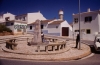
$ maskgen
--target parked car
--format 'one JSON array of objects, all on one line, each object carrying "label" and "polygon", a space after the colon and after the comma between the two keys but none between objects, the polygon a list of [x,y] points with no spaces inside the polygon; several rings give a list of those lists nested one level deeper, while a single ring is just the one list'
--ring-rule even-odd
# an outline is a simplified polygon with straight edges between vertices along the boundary
[{"label": "parked car", "polygon": [[96,51],[100,51],[100,34],[98,34],[95,36],[94,45]]}]

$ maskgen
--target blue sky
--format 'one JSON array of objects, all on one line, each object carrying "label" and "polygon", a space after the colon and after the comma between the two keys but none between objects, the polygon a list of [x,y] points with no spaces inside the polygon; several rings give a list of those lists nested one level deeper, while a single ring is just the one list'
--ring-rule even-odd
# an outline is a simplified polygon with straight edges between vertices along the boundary
[{"label": "blue sky", "polygon": [[[72,22],[72,13],[78,13],[78,0],[0,0],[0,13],[4,13],[9,12],[16,15],[20,14],[24,14],[30,12],[28,13],[32,12],[36,12],[40,10],[40,11],[44,16],[45,17],[48,19],[52,19],[56,17],[57,18],[59,18],[58,13],[59,10],[62,9],[63,9],[64,13],[64,19],[68,21],[69,23]],[[100,8],[100,0],[80,0],[81,2],[81,12],[83,12],[87,11],[88,7],[89,8],[93,11],[95,10],[99,10]]]}]

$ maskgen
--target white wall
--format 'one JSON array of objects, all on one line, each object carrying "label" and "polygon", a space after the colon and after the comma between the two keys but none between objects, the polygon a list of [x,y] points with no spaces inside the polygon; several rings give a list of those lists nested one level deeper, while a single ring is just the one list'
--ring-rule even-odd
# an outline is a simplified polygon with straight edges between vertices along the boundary
[{"label": "white wall", "polygon": [[10,13],[7,13],[3,14],[0,18],[0,22],[5,22],[5,18],[8,17],[10,17],[9,21],[10,20],[14,20],[15,19],[15,15],[14,15]]},{"label": "white wall", "polygon": [[[27,27],[27,33],[32,33],[34,30],[34,25],[30,24],[28,24]],[[32,29],[30,31],[30,26],[32,26]]]},{"label": "white wall", "polygon": [[47,26],[48,28],[48,24],[46,23],[47,24],[43,24],[43,30],[48,30]]},{"label": "white wall", "polygon": [[27,17],[28,23],[28,24],[31,23],[35,22],[37,19],[42,20],[46,20],[46,18],[39,12],[35,12],[37,13],[28,13]]},{"label": "white wall", "polygon": [[[47,28],[48,28],[48,33],[60,33],[60,24],[56,24],[52,25],[54,24],[49,24]],[[58,26],[58,28],[55,27]]]},{"label": "white wall", "polygon": [[3,15],[3,19],[4,21],[6,17],[10,17],[9,21],[10,20],[15,20],[15,15],[14,15],[10,13],[7,13]]},{"label": "white wall", "polygon": [[61,27],[60,32],[62,37],[62,27],[69,27],[69,37],[72,37],[72,28],[68,23],[66,20],[65,21],[61,23]]},{"label": "white wall", "polygon": [[[81,14],[81,22],[80,22],[80,27],[81,29],[85,29],[85,32],[86,32],[86,29],[91,29],[91,34],[82,34],[82,36],[81,36],[83,39],[88,40],[89,39],[89,40],[93,40],[94,39],[94,34],[95,34],[95,32],[98,32],[99,31],[99,24],[98,24],[98,14],[97,13]],[[88,22],[87,23],[84,22],[85,21],[85,18],[86,16],[92,16],[92,20],[91,23]],[[78,23],[74,23],[74,25],[73,25],[73,30],[79,30],[79,22]],[[73,18],[78,18],[79,19],[79,15],[73,15]],[[87,36],[86,38],[85,36]],[[75,36],[77,36],[75,35]],[[73,20],[74,20],[74,19]],[[83,35],[84,35],[84,36]],[[83,36],[83,37],[82,36]]]},{"label": "white wall", "polygon": [[100,14],[98,14],[98,19],[99,29],[99,33],[100,31]]}]

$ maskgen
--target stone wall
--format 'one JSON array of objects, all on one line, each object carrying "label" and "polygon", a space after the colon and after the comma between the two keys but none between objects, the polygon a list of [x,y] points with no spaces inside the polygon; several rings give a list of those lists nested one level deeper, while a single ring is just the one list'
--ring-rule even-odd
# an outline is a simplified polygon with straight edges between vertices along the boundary
[{"label": "stone wall", "polygon": [[14,35],[13,34],[12,32],[2,32],[4,33],[0,33],[0,36],[10,35]]}]

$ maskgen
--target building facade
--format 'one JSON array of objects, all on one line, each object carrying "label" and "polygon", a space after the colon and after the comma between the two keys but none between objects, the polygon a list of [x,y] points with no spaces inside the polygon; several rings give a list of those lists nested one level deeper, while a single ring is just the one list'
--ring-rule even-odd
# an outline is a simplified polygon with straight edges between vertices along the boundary
[{"label": "building facade", "polygon": [[46,19],[40,12],[40,11],[36,12],[30,13],[18,15],[14,18],[17,20],[22,21],[26,21],[28,25],[29,24],[35,22],[37,19],[42,20],[46,20]]},{"label": "building facade", "polygon": [[2,14],[0,16],[0,23],[4,22],[8,20],[15,20],[15,15],[12,14],[7,12],[8,13]]},{"label": "building facade", "polygon": [[[63,14],[64,14],[62,10],[60,10],[59,13],[59,19],[51,19],[43,20],[39,19],[41,22],[42,32],[45,34],[51,35],[62,36],[66,36],[71,37],[72,35],[72,28],[65,19],[64,21],[63,18]],[[34,32],[34,26],[35,22],[28,24],[27,32],[29,33]]]},{"label": "building facade", "polygon": [[[14,15],[10,13],[6,13],[1,16],[0,17],[0,23],[4,23],[6,26],[12,30],[14,34],[18,34],[29,33],[33,33],[34,31],[34,27],[35,25],[34,24],[36,20],[40,20],[41,21],[41,25],[42,29],[41,31],[45,34],[51,35],[62,36],[66,36],[70,37],[72,34],[71,30],[72,32],[72,27],[69,25],[67,21],[63,19],[64,12],[62,11],[64,10],[59,10],[58,15],[59,13],[59,19],[47,19],[39,12],[41,11],[37,12],[24,14],[18,15]],[[16,26],[18,26],[18,25],[21,26],[22,26],[22,27],[18,27],[20,28],[17,27],[18,29],[16,29]],[[23,29],[23,27],[24,26],[27,26],[27,28]]]},{"label": "building facade", "polygon": [[40,12],[39,10],[39,12],[29,13],[27,13],[27,33],[32,33],[34,30],[34,24],[36,20],[46,20],[46,19]]},{"label": "building facade", "polygon": [[[100,32],[100,10],[95,11],[91,11],[90,8],[86,11],[88,12],[84,12],[80,13],[81,17],[80,22],[81,36],[81,39],[86,40],[94,40],[95,34],[96,32]],[[77,34],[78,34],[79,30],[79,13],[77,14],[73,14],[73,22],[74,20],[73,25],[73,31],[74,35],[73,35],[75,39]]]},{"label": "building facade", "polygon": [[22,20],[17,20],[15,15],[12,14],[7,12],[7,13],[0,15],[0,23],[6,25],[6,27],[11,29],[14,35],[15,34],[21,34],[26,33],[26,30],[27,22]]}]

